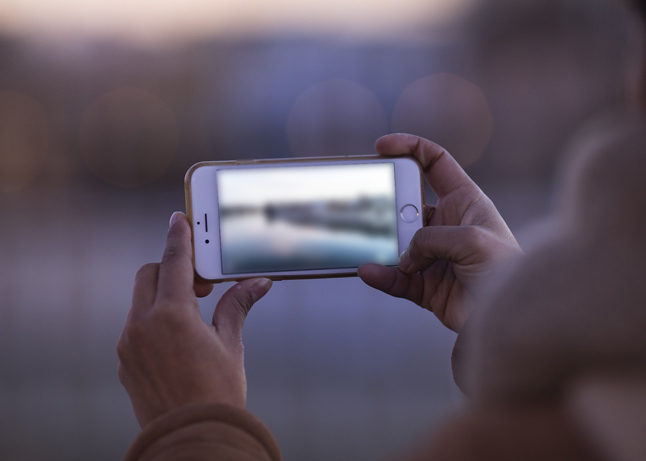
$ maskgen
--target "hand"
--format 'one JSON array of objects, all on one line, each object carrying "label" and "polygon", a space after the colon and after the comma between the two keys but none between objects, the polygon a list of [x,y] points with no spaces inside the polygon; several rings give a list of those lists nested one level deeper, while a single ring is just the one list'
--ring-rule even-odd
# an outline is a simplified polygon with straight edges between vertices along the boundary
[{"label": "hand", "polygon": [[363,281],[369,285],[393,296],[406,298],[433,312],[446,327],[458,332],[468,317],[474,289],[491,271],[493,263],[504,257],[522,252],[511,232],[491,201],[469,177],[444,148],[430,141],[410,134],[392,134],[380,138],[375,145],[377,150],[382,156],[412,155],[421,163],[426,179],[438,197],[437,205],[424,208],[425,226],[416,233],[409,246],[400,257],[399,267],[385,267],[372,264],[362,266],[358,272]]},{"label": "hand", "polygon": [[140,269],[135,280],[132,306],[117,348],[120,360],[119,376],[131,399],[136,416],[142,428],[161,415],[175,408],[191,403],[225,403],[244,408],[246,404],[246,382],[243,360],[242,327],[247,314],[252,305],[266,294],[272,285],[269,279],[250,279],[237,284],[227,291],[217,304],[211,326],[201,320],[196,293],[203,297],[211,291],[212,285],[194,282],[192,258],[191,231],[186,216],[176,212],[171,218],[165,251],[160,264],[147,264]]}]

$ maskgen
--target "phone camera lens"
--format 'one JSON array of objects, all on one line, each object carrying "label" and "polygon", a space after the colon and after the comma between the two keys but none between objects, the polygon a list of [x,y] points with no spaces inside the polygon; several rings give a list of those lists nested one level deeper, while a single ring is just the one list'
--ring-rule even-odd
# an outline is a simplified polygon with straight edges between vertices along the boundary
[{"label": "phone camera lens", "polygon": [[198,220],[197,225],[200,225],[200,222]]},{"label": "phone camera lens", "polygon": [[205,239],[205,243],[208,244],[209,242],[208,238],[206,241]]}]

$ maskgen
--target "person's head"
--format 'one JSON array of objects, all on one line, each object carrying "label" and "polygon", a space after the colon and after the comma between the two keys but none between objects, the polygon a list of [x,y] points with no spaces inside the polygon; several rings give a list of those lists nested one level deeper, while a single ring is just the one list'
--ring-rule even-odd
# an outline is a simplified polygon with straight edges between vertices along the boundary
[{"label": "person's head", "polygon": [[633,2],[638,10],[642,16],[642,19],[646,20],[646,0],[633,0]]}]

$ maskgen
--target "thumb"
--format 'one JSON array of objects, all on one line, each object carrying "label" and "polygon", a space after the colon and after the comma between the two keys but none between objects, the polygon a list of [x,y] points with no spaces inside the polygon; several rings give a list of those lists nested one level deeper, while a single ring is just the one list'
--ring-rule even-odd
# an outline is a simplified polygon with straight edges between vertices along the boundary
[{"label": "thumb", "polygon": [[421,229],[414,235],[409,246],[402,254],[399,261],[399,269],[403,272],[409,274],[423,270],[429,267],[437,260],[451,261],[458,264],[474,264],[487,258],[487,254],[493,242],[488,231],[476,226],[429,226]]},{"label": "thumb", "polygon": [[358,276],[368,285],[392,296],[408,299],[419,304],[423,294],[423,281],[419,274],[407,274],[395,267],[387,267],[374,264],[367,264],[358,268]]},{"label": "thumb", "polygon": [[213,317],[213,324],[219,334],[226,339],[239,340],[241,336],[243,325],[247,315],[253,304],[264,296],[268,292],[272,285],[272,280],[265,278],[251,279],[245,280],[235,285],[225,292],[217,304]]}]

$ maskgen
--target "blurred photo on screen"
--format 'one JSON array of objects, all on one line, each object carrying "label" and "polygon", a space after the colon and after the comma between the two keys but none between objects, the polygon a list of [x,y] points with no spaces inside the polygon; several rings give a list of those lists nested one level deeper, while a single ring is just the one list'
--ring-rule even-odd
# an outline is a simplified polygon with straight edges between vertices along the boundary
[{"label": "blurred photo on screen", "polygon": [[224,169],[217,172],[222,268],[223,274],[350,268],[369,263],[388,265],[398,264],[398,249],[394,170],[394,163],[300,166]]}]

